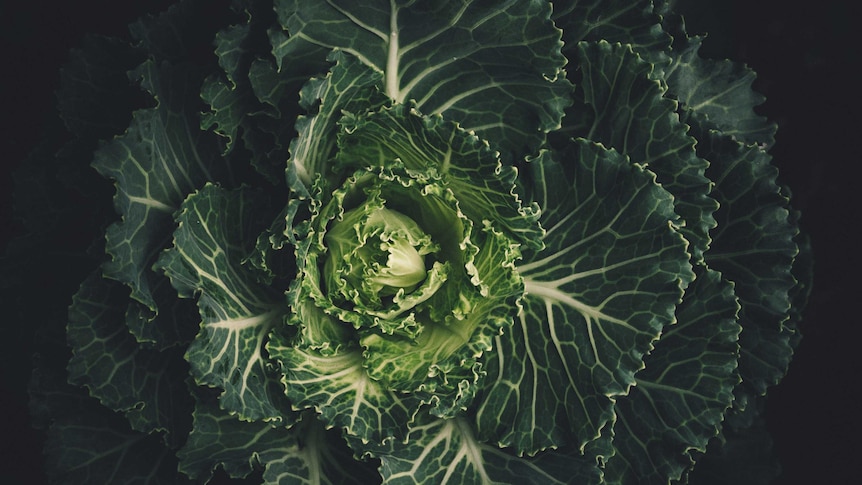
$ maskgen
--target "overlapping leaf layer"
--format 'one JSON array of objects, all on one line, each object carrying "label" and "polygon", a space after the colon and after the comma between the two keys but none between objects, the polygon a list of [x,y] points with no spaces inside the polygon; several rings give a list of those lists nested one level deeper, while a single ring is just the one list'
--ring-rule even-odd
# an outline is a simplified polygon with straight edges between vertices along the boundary
[{"label": "overlapping leaf layer", "polygon": [[[99,79],[104,55],[136,60],[129,78],[152,102],[133,113],[127,129],[94,152],[92,166],[115,183],[118,220],[107,226],[104,264],[81,285],[68,314],[68,384],[46,365],[38,368],[33,381],[34,413],[49,428],[48,457],[54,479],[66,483],[206,483],[217,473],[271,483],[662,484],[699,481],[696,465],[705,453],[711,468],[736,457],[740,439],[753,436],[757,401],[787,372],[812,271],[788,197],[766,152],[776,128],[753,111],[762,98],[751,90],[752,72],[736,63],[701,59],[695,39],[661,1],[236,0],[217,22],[196,22],[216,7],[202,0],[185,0],[165,13],[133,24],[134,43],[107,42],[69,65],[61,108],[71,130],[82,136],[101,131],[96,112],[127,91],[102,87],[121,78],[111,71]],[[93,106],[80,102],[95,86],[102,99]]]}]

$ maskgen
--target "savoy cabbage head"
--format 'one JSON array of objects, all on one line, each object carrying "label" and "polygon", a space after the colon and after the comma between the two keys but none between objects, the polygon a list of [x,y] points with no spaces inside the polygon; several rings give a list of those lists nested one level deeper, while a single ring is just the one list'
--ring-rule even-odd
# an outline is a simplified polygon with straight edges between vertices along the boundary
[{"label": "savoy cabbage head", "polygon": [[265,483],[604,484],[727,483],[723,475],[762,451],[760,399],[787,371],[811,277],[807,247],[768,154],[776,127],[753,110],[763,99],[750,89],[755,75],[743,65],[700,57],[700,37],[686,35],[683,21],[661,1],[236,0],[231,5],[189,0],[131,25],[132,42],[97,37],[72,55],[60,94],[60,109],[69,130],[82,139],[104,139],[87,158],[98,173],[114,182],[116,219],[105,227],[102,264],[81,285],[71,304],[65,336],[72,353],[62,377],[38,364],[32,384],[34,418],[49,429],[46,453],[52,479],[64,483],[206,483],[218,474]]}]

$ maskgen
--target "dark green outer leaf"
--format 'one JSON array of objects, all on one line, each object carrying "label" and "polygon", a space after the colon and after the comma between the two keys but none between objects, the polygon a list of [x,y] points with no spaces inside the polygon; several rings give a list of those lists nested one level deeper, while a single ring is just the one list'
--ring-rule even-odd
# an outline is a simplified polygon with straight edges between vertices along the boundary
[{"label": "dark green outer leaf", "polygon": [[583,99],[578,95],[573,108],[578,115],[572,119],[572,135],[579,136],[615,149],[635,163],[643,164],[656,174],[658,182],[674,196],[674,208],[683,220],[681,230],[691,244],[690,250],[694,262],[700,261],[709,244],[709,231],[716,225],[712,214],[718,206],[708,194],[711,186],[704,173],[708,163],[694,152],[695,139],[687,135],[687,126],[679,121],[676,102],[665,97],[666,88],[650,76],[654,66],[642,59],[628,46],[601,41],[592,44],[584,42],[578,45],[576,61],[582,72],[581,82]]},{"label": "dark green outer leaf", "polygon": [[156,107],[136,112],[126,133],[105,145],[96,152],[93,167],[103,175],[116,181],[115,207],[123,219],[107,228],[106,249],[111,258],[102,268],[106,277],[126,283],[132,290],[131,297],[147,306],[153,317],[158,308],[152,290],[158,283],[159,276],[149,271],[159,252],[168,245],[174,224],[172,215],[187,194],[207,181],[220,180],[230,172],[218,154],[214,137],[198,130],[196,98],[200,85],[200,75],[189,65],[157,64],[148,60],[136,70],[132,77],[140,79],[143,88],[156,97],[159,103]]},{"label": "dark green outer leaf", "polygon": [[754,111],[755,107],[763,103],[765,97],[752,89],[752,84],[756,77],[754,71],[739,63],[728,60],[703,59],[697,54],[703,38],[698,36],[690,37],[686,34],[682,19],[676,16],[670,16],[664,20],[663,25],[673,35],[672,62],[663,72],[663,76],[671,92],[686,110],[683,114],[683,121],[688,121],[686,112],[693,112],[714,124],[724,135],[731,136],[746,144],[757,144],[768,147],[773,144],[777,125]]},{"label": "dark green outer leaf", "polygon": [[230,191],[208,184],[184,202],[177,216],[178,227],[174,234],[174,247],[164,253],[154,268],[166,272],[181,297],[190,298],[199,293],[198,306],[203,320],[198,334],[185,354],[197,383],[224,389],[220,402],[224,409],[239,414],[243,419],[292,422],[294,418],[284,397],[281,385],[273,374],[263,350],[270,329],[282,322],[287,309],[281,294],[257,282],[257,272],[243,264],[265,224],[269,209],[258,193],[245,188]]},{"label": "dark green outer leaf", "polygon": [[100,483],[138,483],[150,485],[162,484],[169,485],[185,482],[176,478],[176,466],[173,451],[164,446],[158,436],[148,436],[129,430],[124,422],[101,415],[83,415],[74,419],[58,421],[51,427],[44,451],[61,471],[52,475],[57,479],[69,483],[83,484]]},{"label": "dark green outer leaf", "polygon": [[636,52],[656,66],[662,66],[669,61],[668,53],[671,43],[671,36],[662,29],[661,22],[662,18],[654,9],[652,0],[558,0],[553,2],[554,8],[553,19],[563,31],[563,52],[570,60],[577,57],[577,44],[582,41],[596,42],[602,40],[612,43],[628,44]]},{"label": "dark green outer leaf", "polygon": [[[126,327],[123,312],[129,291],[121,284],[92,274],[82,285],[70,308],[67,338],[73,354],[68,366],[70,383],[88,388],[91,395],[108,408],[124,413],[134,430],[149,433],[156,431],[167,431],[170,443],[177,444],[183,437],[185,418],[191,410],[191,400],[183,384],[189,369],[178,351],[161,352],[141,348]],[[181,434],[176,437],[174,430]]]},{"label": "dark green outer leaf", "polygon": [[202,98],[210,105],[210,109],[202,114],[202,126],[206,129],[212,128],[223,137],[225,156],[242,165],[250,161],[252,166],[274,184],[281,184],[284,180],[285,161],[288,157],[288,143],[297,136],[292,122],[301,111],[297,93],[310,77],[326,70],[329,66],[325,59],[329,51],[310,44],[302,45],[308,48],[289,52],[273,51],[273,45],[281,41],[281,33],[270,29],[276,17],[270,2],[254,1],[242,6],[247,12],[248,22],[229,27],[216,35],[216,53],[224,74],[209,76],[202,90]]},{"label": "dark green outer leaf", "polygon": [[572,449],[564,451],[549,450],[535,457],[520,457],[477,439],[469,419],[462,417],[447,419],[434,418],[426,415],[412,429],[409,437],[405,442],[391,441],[383,445],[353,443],[354,447],[370,451],[375,456],[380,457],[382,464],[380,471],[386,485],[408,485],[419,484],[434,485],[443,483],[488,485],[495,484],[558,485],[569,484],[590,485],[599,484],[601,473],[596,465]]},{"label": "dark green outer leaf", "polygon": [[557,128],[568,100],[566,94],[569,88],[561,72],[565,60],[560,53],[560,32],[550,22],[550,3],[541,1],[504,1],[490,8],[480,2],[426,1],[422,2],[377,0],[358,4],[341,0],[299,5],[295,0],[276,1],[280,22],[292,38],[348,52],[383,75],[383,90],[391,100],[398,103],[414,101],[419,110],[427,114],[443,114],[495,142],[506,160],[518,159],[536,149],[543,139],[542,132]]},{"label": "dark green outer leaf", "polygon": [[61,369],[51,369],[44,359],[39,359],[30,385],[31,405],[35,417],[43,426],[50,422],[45,447],[46,473],[52,481],[58,483],[88,485],[96,483],[138,483],[148,485],[178,485],[188,483],[184,478],[177,476],[177,462],[172,450],[165,446],[162,435],[148,435],[133,431],[126,420],[110,411],[88,396],[84,389],[68,385],[60,375]]},{"label": "dark green outer leaf", "polygon": [[740,381],[736,370],[739,353],[738,337],[740,326],[736,320],[739,308],[731,283],[724,281],[719,273],[699,267],[697,278],[687,289],[682,303],[677,310],[677,324],[667,327],[653,350],[644,360],[646,367],[636,375],[636,384],[627,395],[618,399],[614,410],[616,415],[613,440],[616,451],[604,468],[606,481],[611,484],[646,483],[664,483],[681,479],[693,462],[692,451],[705,452],[709,440],[718,434],[726,410],[732,405],[734,387]]},{"label": "dark green outer leaf", "polygon": [[367,465],[354,459],[352,454],[337,432],[326,432],[321,424],[311,413],[306,413],[301,421],[291,428],[273,427],[270,423],[241,421],[220,408],[215,396],[202,388],[195,391],[196,407],[194,414],[194,427],[185,446],[178,453],[180,460],[179,471],[199,480],[208,480],[217,466],[222,468],[233,478],[248,476],[254,468],[264,467],[263,477],[266,484],[305,484],[309,485],[346,484],[366,485],[379,482],[379,475]]},{"label": "dark green outer leaf", "polygon": [[[524,262],[518,268],[525,281],[523,309],[512,330],[497,338],[492,352],[483,360],[488,370],[484,397],[476,413],[480,438],[530,453],[567,444],[583,449],[584,445],[598,437],[602,427],[612,418],[613,397],[626,394],[635,381],[633,374],[644,366],[642,360],[665,325],[674,322],[674,311],[684,288],[693,277],[684,239],[671,227],[677,217],[672,210],[672,196],[655,183],[654,175],[637,165],[632,165],[620,154],[583,140],[577,140],[559,164],[546,152],[528,166],[537,203],[545,209],[541,221],[547,232],[544,251],[524,254]],[[600,450],[606,457],[612,450]]]},{"label": "dark green outer leaf", "polygon": [[577,58],[576,45],[583,40],[594,42],[602,40],[612,43],[628,44],[635,52],[654,66],[653,77],[667,83],[669,94],[688,109],[708,118],[725,133],[747,143],[756,143],[768,146],[773,145],[776,126],[753,110],[765,100],[763,96],[752,90],[755,73],[743,65],[727,60],[703,59],[697,54],[703,37],[689,37],[679,16],[668,11],[662,3],[649,0],[566,0],[554,2],[554,20],[563,31],[564,53],[570,60]]},{"label": "dark green outer leaf", "polygon": [[799,232],[788,206],[788,199],[776,183],[777,169],[769,164],[770,158],[761,147],[742,144],[731,137],[710,129],[712,124],[693,116],[692,132],[697,136],[699,152],[712,163],[707,173],[715,183],[713,195],[722,205],[715,215],[719,226],[711,233],[715,242],[706,256],[706,263],[735,284],[741,306],[740,321],[743,329],[740,338],[741,351],[739,371],[743,382],[737,393],[737,407],[744,407],[749,396],[765,394],[767,386],[776,384],[786,372],[792,353],[795,330],[787,325],[791,304],[790,291],[798,284],[790,270],[799,251],[794,240]]}]

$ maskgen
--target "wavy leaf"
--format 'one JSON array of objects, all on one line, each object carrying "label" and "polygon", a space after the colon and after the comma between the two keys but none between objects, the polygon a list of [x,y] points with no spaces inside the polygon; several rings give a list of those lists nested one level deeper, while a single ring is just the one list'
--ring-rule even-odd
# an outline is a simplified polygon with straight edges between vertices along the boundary
[{"label": "wavy leaf", "polygon": [[698,117],[692,117],[692,130],[700,141],[699,150],[711,163],[708,174],[715,184],[713,195],[722,205],[715,215],[719,225],[712,233],[714,244],[706,256],[706,263],[735,284],[741,306],[740,319],[743,329],[740,339],[741,351],[739,371],[743,382],[737,393],[737,407],[744,408],[750,397],[765,394],[767,386],[776,384],[786,373],[796,339],[795,324],[788,325],[791,309],[791,293],[797,284],[792,271],[799,249],[795,241],[798,231],[787,196],[776,182],[777,169],[770,164],[770,156],[759,146],[742,144],[730,136],[711,129],[711,123]]},{"label": "wavy leaf", "polygon": [[117,212],[122,215],[122,220],[109,226],[106,232],[106,250],[112,259],[102,267],[106,276],[130,285],[132,297],[146,306],[154,318],[157,308],[152,288],[158,284],[159,275],[149,271],[159,252],[169,244],[174,224],[172,215],[188,194],[208,181],[217,181],[229,175],[229,169],[219,157],[216,139],[199,129],[197,118],[197,97],[202,75],[187,64],[158,63],[148,60],[132,73],[133,78],[140,80],[142,87],[159,100],[157,106],[136,112],[126,133],[100,148],[95,155],[93,167],[104,176],[115,180],[117,190],[114,202]]},{"label": "wavy leaf", "polygon": [[270,329],[281,323],[287,310],[286,303],[275,291],[258,283],[255,272],[243,264],[264,224],[262,220],[268,211],[255,192],[248,189],[226,190],[209,184],[186,200],[177,216],[178,227],[174,234],[174,247],[164,252],[155,268],[168,275],[181,297],[190,298],[198,294],[198,305],[202,319],[200,331],[185,354],[197,383],[224,389],[220,402],[224,409],[239,414],[243,419],[292,422],[289,407],[284,401],[280,384],[272,372],[263,350]]},{"label": "wavy leaf", "polygon": [[181,440],[185,419],[191,408],[190,397],[185,390],[184,378],[188,368],[177,351],[161,352],[140,347],[125,325],[124,306],[128,297],[128,289],[118,282],[91,275],[81,286],[70,307],[67,338],[73,353],[68,365],[70,383],[88,388],[91,396],[98,399],[104,406],[124,414],[134,430],[144,433],[169,432],[169,442],[176,444]]},{"label": "wavy leaf", "polygon": [[615,152],[579,139],[563,157],[564,163],[555,162],[547,151],[528,166],[539,205],[545,208],[541,221],[547,231],[544,250],[526,254],[518,269],[526,282],[522,309],[512,329],[496,339],[495,348],[484,360],[488,370],[487,389],[477,413],[479,437],[529,453],[567,444],[583,448],[612,417],[613,397],[624,395],[635,382],[634,374],[644,366],[643,359],[666,325],[674,322],[674,311],[686,285],[693,279],[686,242],[672,227],[677,216],[673,213],[672,197],[655,182],[654,175]]},{"label": "wavy leaf", "polygon": [[437,419],[426,416],[412,428],[408,439],[401,442],[391,442],[385,446],[361,445],[381,460],[381,472],[384,484],[391,485],[455,483],[485,484],[520,483],[531,485],[559,485],[575,483],[586,485],[598,484],[600,480],[600,471],[592,462],[570,451],[550,451],[536,457],[520,457],[477,439],[475,431],[468,418]]},{"label": "wavy leaf", "polygon": [[708,233],[715,225],[713,214],[718,204],[708,195],[712,185],[704,173],[708,163],[695,153],[695,139],[687,134],[687,126],[679,121],[676,102],[666,97],[666,86],[650,76],[654,66],[632,51],[631,46],[600,41],[596,43],[583,42],[578,45],[576,62],[582,71],[581,85],[584,92],[579,93],[573,108],[579,111],[578,124],[574,124],[565,132],[573,136],[579,136],[615,149],[635,163],[646,165],[656,176],[659,183],[674,196],[674,207],[682,219],[681,230],[690,242],[694,262],[700,261],[710,242]]},{"label": "wavy leaf", "polygon": [[616,451],[604,468],[606,481],[610,484],[623,484],[641,481],[648,483],[665,483],[669,480],[681,480],[694,461],[695,452],[706,452],[708,442],[719,433],[724,414],[733,402],[733,390],[740,380],[737,370],[739,351],[738,337],[741,328],[737,320],[738,306],[732,284],[722,279],[719,273],[698,267],[698,276],[686,291],[685,297],[677,312],[678,323],[667,328],[651,353],[644,359],[646,368],[636,375],[636,383],[628,395],[617,400],[613,440]]},{"label": "wavy leaf", "polygon": [[186,444],[177,454],[180,459],[179,470],[189,476],[200,481],[207,481],[218,466],[223,469],[233,478],[247,477],[255,468],[263,467],[263,480],[268,484],[305,484],[309,485],[348,484],[364,485],[379,482],[379,477],[374,470],[353,460],[352,453],[338,434],[324,430],[323,425],[310,414],[306,414],[299,423],[288,429],[281,427],[273,427],[271,423],[242,421],[222,410],[214,397],[204,390],[195,391],[196,403],[193,429]]},{"label": "wavy leaf", "polygon": [[300,5],[296,0],[280,0],[275,3],[280,22],[293,38],[325,47],[342,49],[383,75],[382,89],[391,100],[397,103],[413,101],[424,114],[440,114],[459,121],[462,126],[496,142],[508,161],[515,154],[535,149],[542,140],[541,132],[558,128],[567,100],[568,85],[561,73],[565,61],[561,53],[560,33],[550,21],[550,3],[507,0],[490,9],[478,2],[450,2],[437,0],[422,2],[377,0],[360,5],[342,0]]}]

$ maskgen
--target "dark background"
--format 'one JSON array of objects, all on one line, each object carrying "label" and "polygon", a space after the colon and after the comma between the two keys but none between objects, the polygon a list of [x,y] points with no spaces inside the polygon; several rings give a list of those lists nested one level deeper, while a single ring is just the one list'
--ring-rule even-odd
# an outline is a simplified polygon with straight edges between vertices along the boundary
[{"label": "dark background", "polygon": [[[783,182],[793,188],[794,207],[803,211],[802,228],[811,235],[815,258],[815,285],[802,328],[805,336],[784,382],[769,391],[766,417],[784,470],[776,485],[850,483],[858,474],[857,463],[862,452],[862,422],[857,387],[860,383],[860,317],[857,309],[862,297],[859,229],[860,137],[860,46],[858,21],[862,20],[858,3],[833,0],[806,3],[801,9],[781,0],[733,1],[680,0],[678,8],[685,13],[690,33],[710,32],[704,47],[706,53],[745,62],[760,74],[755,88],[768,97],[759,110],[780,125],[773,154]],[[68,59],[68,50],[81,44],[85,32],[125,37],[127,24],[144,13],[161,11],[171,1],[136,1],[84,0],[69,2],[28,1],[3,2],[0,8],[0,167],[0,248],[4,248],[9,235],[24,228],[12,219],[12,171],[52,130],[56,116],[54,91],[59,85],[59,67]],[[41,485],[41,435],[30,428],[25,390],[31,366],[31,354],[38,346],[33,333],[41,322],[32,321],[20,297],[8,293],[0,300],[11,307],[0,308],[0,367],[2,374],[0,401],[0,483]],[[46,304],[57,295],[71,295],[81,269],[73,263],[56,265],[56,277],[29,283],[28,291],[44,291]],[[77,244],[73,226],[69,228],[69,241],[55,241],[56,246]],[[46,319],[44,309],[32,313]]]}]

